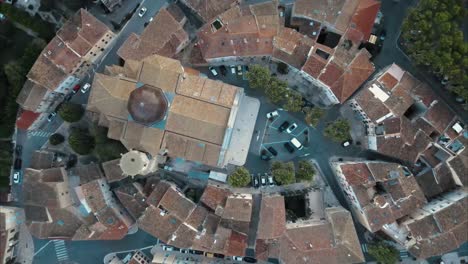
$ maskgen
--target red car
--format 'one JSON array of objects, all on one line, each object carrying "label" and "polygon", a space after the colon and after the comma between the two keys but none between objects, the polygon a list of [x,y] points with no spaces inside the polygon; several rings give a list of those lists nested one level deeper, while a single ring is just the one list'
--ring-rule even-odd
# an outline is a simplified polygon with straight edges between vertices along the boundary
[{"label": "red car", "polygon": [[73,89],[73,93],[77,93],[80,89],[82,87],[78,84],[74,86]]}]

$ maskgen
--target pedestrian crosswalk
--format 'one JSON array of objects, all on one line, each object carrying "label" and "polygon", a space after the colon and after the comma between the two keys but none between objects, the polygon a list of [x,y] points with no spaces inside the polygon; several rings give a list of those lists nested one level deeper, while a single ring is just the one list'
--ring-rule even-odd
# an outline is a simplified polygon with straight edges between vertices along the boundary
[{"label": "pedestrian crosswalk", "polygon": [[401,252],[400,250],[400,258],[404,259],[402,258],[408,258],[409,256],[407,251],[406,250],[402,250]]},{"label": "pedestrian crosswalk", "polygon": [[28,137],[43,137],[47,138],[51,136],[53,134],[52,132],[40,131],[28,131]]},{"label": "pedestrian crosswalk", "polygon": [[64,241],[62,240],[53,240],[55,250],[58,261],[65,261],[69,259],[68,256],[67,249]]}]

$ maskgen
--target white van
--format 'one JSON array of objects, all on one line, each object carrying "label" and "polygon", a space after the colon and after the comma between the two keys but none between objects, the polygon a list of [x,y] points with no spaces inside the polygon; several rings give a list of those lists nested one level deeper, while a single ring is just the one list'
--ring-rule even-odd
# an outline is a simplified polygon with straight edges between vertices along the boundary
[{"label": "white van", "polygon": [[292,138],[290,141],[291,144],[299,150],[300,150],[304,147],[303,146],[299,141],[299,140],[296,139],[298,138]]}]

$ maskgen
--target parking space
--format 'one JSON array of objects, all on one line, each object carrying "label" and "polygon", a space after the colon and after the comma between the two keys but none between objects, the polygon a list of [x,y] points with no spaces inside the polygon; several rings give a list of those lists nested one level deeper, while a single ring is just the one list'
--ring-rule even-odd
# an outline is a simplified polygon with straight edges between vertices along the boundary
[{"label": "parking space", "polygon": [[274,160],[287,161],[299,156],[305,155],[309,147],[308,145],[309,139],[309,127],[302,121],[295,118],[282,109],[278,109],[265,116],[267,124],[264,131],[259,155],[264,159],[268,160],[270,159]]}]

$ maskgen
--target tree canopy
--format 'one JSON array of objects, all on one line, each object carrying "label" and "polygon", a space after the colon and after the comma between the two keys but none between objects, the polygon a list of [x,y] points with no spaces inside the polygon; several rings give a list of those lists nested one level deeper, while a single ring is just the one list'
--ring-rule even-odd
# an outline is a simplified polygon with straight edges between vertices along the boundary
[{"label": "tree canopy", "polygon": [[291,112],[297,112],[301,111],[302,107],[304,103],[300,94],[300,93],[290,90],[292,91],[288,91],[286,100],[284,105],[283,106],[284,109]]},{"label": "tree canopy", "polygon": [[49,143],[52,145],[58,145],[64,142],[65,139],[64,136],[58,133],[54,133],[56,134],[52,134],[49,138]]},{"label": "tree canopy", "polygon": [[312,108],[308,107],[304,107],[303,110],[305,114],[305,122],[309,125],[315,127],[317,126],[321,118],[324,116],[325,112],[324,110],[316,107]]},{"label": "tree canopy", "polygon": [[247,74],[247,78],[249,83],[249,86],[254,89],[266,89],[267,87],[270,83],[271,74],[268,68],[260,66],[261,65],[252,65],[249,70]]},{"label": "tree canopy", "polygon": [[292,162],[288,162],[286,163],[278,161],[274,161],[271,166],[271,172],[276,182],[280,185],[284,185],[291,184],[295,182],[295,170],[294,163]]},{"label": "tree canopy", "polygon": [[296,176],[297,180],[311,181],[313,180],[316,173],[315,169],[312,163],[306,160],[300,160],[298,164],[298,171],[297,169]]},{"label": "tree canopy", "polygon": [[251,181],[251,179],[249,171],[244,167],[239,167],[229,176],[228,181],[229,185],[230,185],[234,187],[246,187]]},{"label": "tree canopy", "polygon": [[382,242],[373,245],[369,245],[369,254],[376,259],[376,261],[382,264],[393,264],[398,262],[399,254],[399,252],[393,247]]},{"label": "tree canopy", "polygon": [[468,78],[466,71],[468,68],[468,43],[464,41],[464,35],[462,29],[462,24],[467,12],[464,8],[463,0],[420,0],[417,7],[410,9],[407,17],[402,26],[402,37],[404,41],[406,51],[413,61],[419,65],[428,66],[433,73],[442,78],[448,78],[454,92],[461,96],[468,102],[468,94],[467,90]]},{"label": "tree canopy", "polygon": [[95,146],[95,153],[101,162],[105,162],[107,161],[116,159],[121,157],[121,154],[125,153],[128,151],[123,144],[119,141],[111,139],[107,137],[108,132],[108,128],[99,126],[95,123],[92,129],[92,135],[94,136]]},{"label": "tree canopy", "polygon": [[350,125],[348,121],[344,119],[340,119],[336,120],[332,123],[328,125],[327,126],[324,131],[325,136],[326,136],[337,142],[342,142],[350,139],[351,138],[350,133],[350,129],[351,129]]},{"label": "tree canopy", "polygon": [[93,136],[88,133],[90,132],[86,129],[80,128],[73,128],[70,130],[70,134],[68,138],[68,142],[73,151],[75,151],[77,154],[84,155],[90,154],[93,150],[95,146],[95,141]]},{"label": "tree canopy", "polygon": [[65,102],[67,103],[63,103],[58,112],[61,118],[65,121],[71,123],[76,122],[80,120],[84,114],[85,111],[82,105],[69,102]]},{"label": "tree canopy", "polygon": [[276,104],[282,101],[287,93],[287,83],[283,81],[276,78],[271,78],[271,79],[268,86],[266,87],[265,91],[266,95],[270,100],[272,103]]}]

